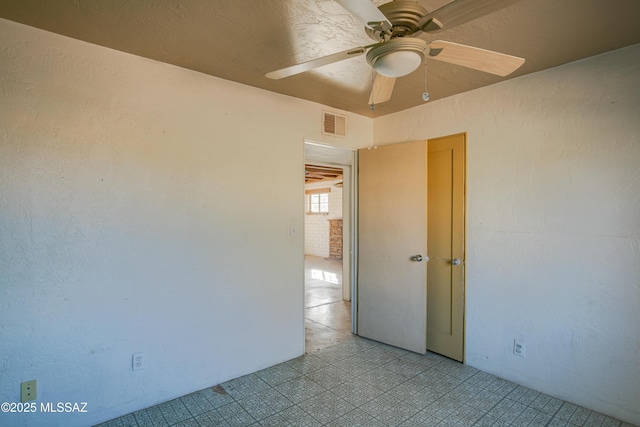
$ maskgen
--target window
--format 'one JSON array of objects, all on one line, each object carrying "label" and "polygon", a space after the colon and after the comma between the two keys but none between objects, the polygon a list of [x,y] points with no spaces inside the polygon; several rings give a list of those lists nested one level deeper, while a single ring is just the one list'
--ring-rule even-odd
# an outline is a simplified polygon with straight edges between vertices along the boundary
[{"label": "window", "polygon": [[329,193],[320,193],[318,194],[311,194],[309,200],[309,213],[329,213]]},{"label": "window", "polygon": [[321,188],[319,189],[312,189],[305,192],[308,196],[307,214],[323,214],[325,215],[329,213],[329,194],[331,190],[330,188]]}]

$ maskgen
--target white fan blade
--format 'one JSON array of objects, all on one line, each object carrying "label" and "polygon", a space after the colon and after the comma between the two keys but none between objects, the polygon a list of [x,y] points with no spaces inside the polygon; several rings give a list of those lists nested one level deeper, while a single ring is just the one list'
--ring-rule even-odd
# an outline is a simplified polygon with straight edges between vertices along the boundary
[{"label": "white fan blade", "polygon": [[376,73],[371,93],[369,100],[369,105],[373,105],[382,103],[388,101],[391,97],[395,83],[396,79],[395,77],[389,77]]},{"label": "white fan blade", "polygon": [[364,53],[369,46],[355,48],[341,52],[336,53],[326,56],[288,67],[267,73],[265,76],[271,79],[280,79],[301,73],[323,66],[358,56]]},{"label": "white fan blade", "polygon": [[517,70],[525,61],[525,59],[509,55],[483,49],[450,42],[438,40],[430,43],[429,57],[441,61],[455,64],[501,76],[505,76]]},{"label": "white fan blade", "polygon": [[442,7],[424,16],[418,23],[418,28],[425,32],[436,32],[445,29],[449,29],[456,26],[489,14],[505,8],[514,4],[522,0],[455,0]]},{"label": "white fan blade", "polygon": [[387,31],[393,28],[391,24],[383,13],[369,0],[335,0],[355,17],[366,26],[374,30]]}]

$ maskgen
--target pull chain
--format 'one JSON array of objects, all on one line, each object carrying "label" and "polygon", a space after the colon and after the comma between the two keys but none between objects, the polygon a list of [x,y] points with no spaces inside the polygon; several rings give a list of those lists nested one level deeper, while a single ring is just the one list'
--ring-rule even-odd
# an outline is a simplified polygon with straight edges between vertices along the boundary
[{"label": "pull chain", "polygon": [[374,68],[372,67],[371,66],[372,72],[372,76],[371,80],[372,84],[371,99],[370,110],[373,111],[375,110],[375,101],[373,98],[374,93],[373,90],[375,83],[375,74],[376,72]]},{"label": "pull chain", "polygon": [[427,102],[430,98],[430,96],[427,89],[427,62],[425,57],[424,64],[424,74],[425,90],[422,96],[423,101]]}]

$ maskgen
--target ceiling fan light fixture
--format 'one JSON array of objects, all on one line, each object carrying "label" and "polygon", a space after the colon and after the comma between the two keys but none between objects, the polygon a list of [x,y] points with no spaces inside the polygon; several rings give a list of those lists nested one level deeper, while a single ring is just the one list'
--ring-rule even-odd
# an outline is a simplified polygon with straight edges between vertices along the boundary
[{"label": "ceiling fan light fixture", "polygon": [[400,77],[405,76],[416,70],[420,65],[425,57],[427,50],[427,46],[425,40],[414,38],[395,38],[381,43],[370,49],[366,57],[369,64],[380,74],[387,77]]},{"label": "ceiling fan light fixture", "polygon": [[409,74],[417,69],[422,62],[422,56],[416,52],[410,51],[398,51],[396,52],[392,52],[378,58],[374,66],[377,72],[382,75],[389,77],[401,77]]}]

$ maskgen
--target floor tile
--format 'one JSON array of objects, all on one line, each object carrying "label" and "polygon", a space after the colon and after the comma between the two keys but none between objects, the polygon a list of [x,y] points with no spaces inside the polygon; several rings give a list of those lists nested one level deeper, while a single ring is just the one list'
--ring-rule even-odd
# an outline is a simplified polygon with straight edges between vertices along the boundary
[{"label": "floor tile", "polygon": [[311,399],[306,400],[298,405],[300,407],[307,413],[317,420],[324,424],[342,416],[355,409],[355,406],[333,393],[329,391],[325,391]]},{"label": "floor tile", "polygon": [[201,426],[213,426],[228,427],[229,424],[226,421],[223,415],[216,410],[208,411],[193,418],[198,421]]},{"label": "floor tile", "polygon": [[319,421],[314,418],[297,405],[291,407],[286,409],[279,414],[287,420],[293,426],[297,426],[314,427],[323,425]]},{"label": "floor tile", "polygon": [[307,377],[300,377],[302,378],[297,378],[276,386],[275,389],[288,398],[291,402],[296,404],[312,398],[324,392],[325,389]]},{"label": "floor tile", "polygon": [[185,420],[172,425],[171,427],[200,427],[200,425],[198,421],[193,418],[192,418]]},{"label": "floor tile", "polygon": [[415,414],[411,417],[404,421],[399,425],[402,427],[418,427],[429,426],[437,424],[438,420],[435,419],[432,415],[427,413],[423,411],[419,411],[419,412]]},{"label": "floor tile", "polygon": [[214,406],[204,393],[198,392],[181,397],[180,399],[185,407],[186,407],[192,416],[196,416],[209,411],[215,409]]},{"label": "floor tile", "polygon": [[187,408],[180,399],[175,399],[159,405],[158,406],[168,425],[172,425],[193,417]]},{"label": "floor tile", "polygon": [[114,419],[98,425],[97,427],[137,427],[138,425],[135,418],[132,413],[127,415]]},{"label": "floor tile", "polygon": [[371,415],[365,412],[360,409],[356,409],[328,423],[327,426],[336,427],[385,427],[388,425],[376,419]]},{"label": "floor tile", "polygon": [[327,369],[320,369],[310,373],[306,375],[306,378],[310,379],[318,384],[322,387],[326,389],[330,389],[335,387],[345,382],[348,378],[338,373],[332,372]]},{"label": "floor tile", "polygon": [[348,357],[340,360],[333,364],[338,367],[342,370],[351,374],[356,377],[360,376],[370,371],[376,370],[380,365],[365,360],[357,355],[352,355]]},{"label": "floor tile", "polygon": [[266,382],[261,379],[257,374],[251,374],[223,383],[222,386],[227,393],[233,397],[237,396],[255,394],[270,387]]},{"label": "floor tile", "polygon": [[328,363],[320,357],[313,354],[307,354],[307,355],[293,359],[285,363],[300,373],[305,374],[321,368],[328,365]]},{"label": "floor tile", "polygon": [[271,386],[274,386],[280,384],[297,377],[302,376],[301,372],[286,364],[280,364],[273,367],[256,372],[256,375],[262,379],[265,382]]},{"label": "floor tile", "polygon": [[240,399],[238,399],[237,402],[253,419],[259,421],[267,418],[277,413],[277,411],[266,402],[257,395],[256,394]]},{"label": "floor tile", "polygon": [[167,425],[163,415],[158,406],[148,408],[140,411],[134,412],[133,415],[137,422],[137,427],[163,427]]},{"label": "floor tile", "polygon": [[259,425],[265,427],[283,427],[290,426],[289,421],[283,415],[279,414],[275,414],[263,420],[259,421]]}]

